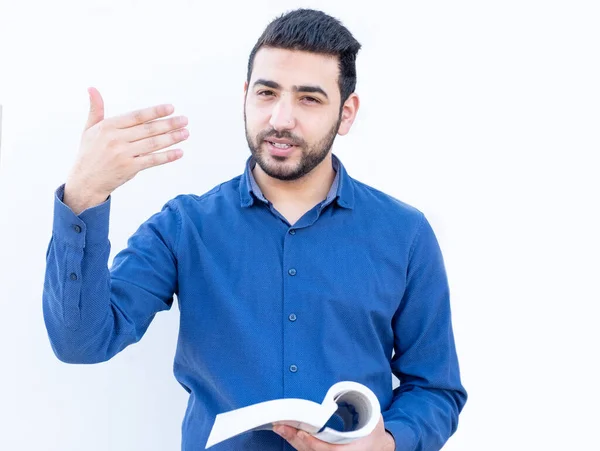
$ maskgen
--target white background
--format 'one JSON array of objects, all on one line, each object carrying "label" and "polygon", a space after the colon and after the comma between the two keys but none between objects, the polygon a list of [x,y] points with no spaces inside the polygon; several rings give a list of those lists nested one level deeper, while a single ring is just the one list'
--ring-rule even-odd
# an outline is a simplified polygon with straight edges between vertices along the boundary
[{"label": "white background", "polygon": [[143,172],[113,194],[110,236],[113,258],[137,227],[168,200],[180,193],[201,193],[241,173],[248,151],[243,131],[242,101],[248,54],[267,23],[279,14],[299,6],[315,6],[340,19],[363,45],[358,57],[358,92],[363,103],[350,134],[337,139],[333,149],[354,177],[421,209],[429,218],[442,246],[451,287],[454,327],[463,381],[470,395],[458,429],[443,450],[598,450],[598,373],[599,235],[600,6],[594,1],[476,1],[384,2],[200,1],[53,1],[21,2],[2,0],[0,8],[0,103],[4,106],[0,177],[0,449],[74,451],[177,450],[180,445],[180,429],[188,394],[174,381],[172,366],[178,327],[178,307],[158,315],[140,343],[131,346],[108,362],[95,365],[67,365],[54,358],[43,323],[41,301],[46,249],[51,235],[54,189],[63,182],[75,158],[88,107],[87,86],[96,86],[104,96],[107,117],[167,101],[191,120],[183,160]]}]

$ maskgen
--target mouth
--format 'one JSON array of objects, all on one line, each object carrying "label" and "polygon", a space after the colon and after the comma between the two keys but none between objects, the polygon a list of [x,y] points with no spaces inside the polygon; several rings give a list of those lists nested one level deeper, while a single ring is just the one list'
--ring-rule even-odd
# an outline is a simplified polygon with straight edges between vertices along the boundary
[{"label": "mouth", "polygon": [[288,143],[275,142],[267,139],[265,142],[270,153],[277,156],[287,156],[291,154],[297,146],[292,144]]}]

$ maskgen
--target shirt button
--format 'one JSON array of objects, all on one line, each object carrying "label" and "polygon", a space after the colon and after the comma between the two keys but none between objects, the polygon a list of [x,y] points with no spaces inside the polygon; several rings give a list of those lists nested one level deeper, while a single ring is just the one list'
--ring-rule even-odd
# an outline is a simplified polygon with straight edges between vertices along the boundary
[{"label": "shirt button", "polygon": [[296,234],[296,230],[295,229],[291,229],[289,232],[290,235],[294,235]]},{"label": "shirt button", "polygon": [[290,365],[289,369],[290,371],[290,372],[294,373],[298,371],[298,367],[295,365]]},{"label": "shirt button", "polygon": [[74,281],[77,280],[78,277],[77,276],[75,273],[71,273],[70,275],[70,279]]},{"label": "shirt button", "polygon": [[292,313],[292,314],[289,315],[288,319],[293,322],[294,320],[295,322],[297,318],[296,315]]},{"label": "shirt button", "polygon": [[288,274],[292,276],[295,276],[297,272],[296,269],[292,268],[290,270],[289,268]]},{"label": "shirt button", "polygon": [[81,228],[79,225],[74,225],[73,228],[76,233],[80,233],[82,229]]}]

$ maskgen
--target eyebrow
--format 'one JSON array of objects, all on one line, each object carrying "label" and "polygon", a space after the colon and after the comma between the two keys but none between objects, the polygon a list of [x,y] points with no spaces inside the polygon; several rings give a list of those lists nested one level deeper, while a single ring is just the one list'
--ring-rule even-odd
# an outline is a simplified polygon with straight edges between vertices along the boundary
[{"label": "eyebrow", "polygon": [[[291,89],[295,92],[299,92],[318,93],[322,94],[325,98],[329,99],[328,95],[322,88],[318,86],[314,86],[304,85],[298,86],[294,85]],[[262,79],[258,79],[253,85],[254,88],[257,85],[263,85],[269,87],[273,89],[281,89],[281,86],[276,82],[269,80]]]}]

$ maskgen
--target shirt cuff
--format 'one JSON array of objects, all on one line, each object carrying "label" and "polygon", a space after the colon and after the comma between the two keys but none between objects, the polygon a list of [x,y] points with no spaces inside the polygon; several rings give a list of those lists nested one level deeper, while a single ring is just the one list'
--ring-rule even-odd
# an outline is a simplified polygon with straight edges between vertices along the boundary
[{"label": "shirt cuff", "polygon": [[111,197],[109,196],[106,201],[96,206],[86,209],[77,216],[63,201],[65,183],[55,190],[53,229],[53,235],[60,240],[71,244],[76,247],[83,248],[88,244],[97,244],[104,243],[108,240],[110,207]]},{"label": "shirt cuff", "polygon": [[403,422],[391,420],[387,422],[384,414],[384,424],[385,430],[391,434],[395,441],[395,451],[414,451],[417,447],[419,438],[413,428]]}]

